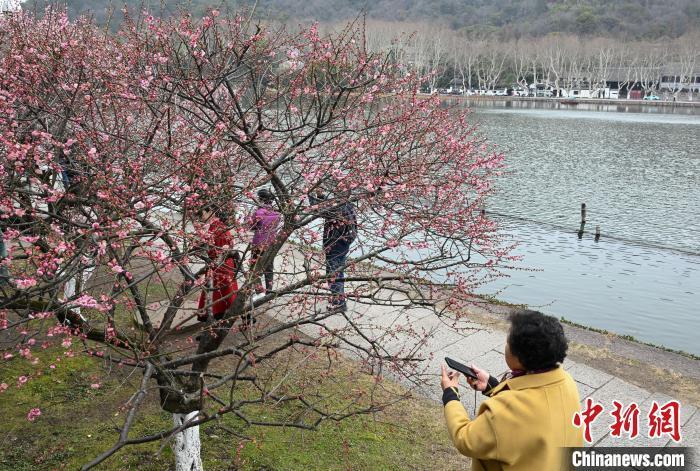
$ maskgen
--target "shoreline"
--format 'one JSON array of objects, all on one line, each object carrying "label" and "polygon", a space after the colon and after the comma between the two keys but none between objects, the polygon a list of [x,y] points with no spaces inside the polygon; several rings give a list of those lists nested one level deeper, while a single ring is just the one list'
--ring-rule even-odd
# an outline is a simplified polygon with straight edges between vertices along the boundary
[{"label": "shoreline", "polygon": [[[649,100],[629,99],[582,98],[574,98],[576,103],[586,104],[616,106],[629,106],[627,105],[673,108],[700,108],[700,101],[664,101],[660,100],[656,101]],[[575,105],[566,104],[561,102],[573,100],[569,98],[524,97],[514,96],[454,95],[438,94],[441,100],[451,100],[466,101],[471,100],[489,102],[525,102],[559,104],[574,109]],[[431,96],[430,94],[420,93],[423,96]]]},{"label": "shoreline", "polygon": [[620,341],[624,341],[639,345],[641,347],[649,347],[668,353],[677,355],[696,361],[700,360],[700,356],[680,349],[675,349],[650,342],[646,342],[638,339],[633,336],[620,334],[607,330],[589,326],[561,317],[559,320],[563,324],[576,328],[600,334],[609,337],[613,337]]},{"label": "shoreline", "polygon": [[[625,341],[644,347],[653,348],[664,352],[681,356],[696,361],[700,360],[700,355],[659,344],[638,339],[634,336],[618,333],[601,328],[580,323],[552,313],[551,315],[558,318],[561,323],[574,328],[583,330],[602,335],[608,338],[614,338],[620,341]],[[528,308],[528,304],[519,304],[501,300],[497,298],[487,295],[474,295],[491,306],[496,306],[513,310],[521,308]]]},{"label": "shoreline", "polygon": [[[642,342],[600,329],[589,327],[561,318],[560,319],[569,342],[568,359],[587,365],[652,392],[673,395],[696,406],[700,406],[700,358],[693,354],[681,351],[675,351],[659,346]],[[483,304],[469,311],[470,319],[496,329],[507,332],[508,326],[508,317],[512,311],[523,306],[483,298]]]}]

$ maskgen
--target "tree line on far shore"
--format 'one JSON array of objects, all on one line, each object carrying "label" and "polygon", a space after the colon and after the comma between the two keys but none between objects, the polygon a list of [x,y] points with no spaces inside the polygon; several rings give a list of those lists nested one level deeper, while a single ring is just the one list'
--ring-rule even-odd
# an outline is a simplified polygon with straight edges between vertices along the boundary
[{"label": "tree line on far shore", "polygon": [[542,37],[504,40],[496,36],[480,35],[462,35],[443,27],[426,23],[406,24],[372,21],[367,23],[367,40],[371,49],[382,50],[390,49],[398,62],[406,65],[420,75],[432,74],[425,86],[431,90],[441,87],[468,89],[494,89],[498,87],[527,87],[533,84],[544,84],[556,90],[578,88],[595,90],[613,82],[621,89],[638,89],[647,92],[664,87],[675,96],[690,89],[690,99],[700,86],[699,35],[696,31],[674,39],[625,41],[611,38],[590,38],[567,34],[552,34]]},{"label": "tree line on far shore", "polygon": [[[610,81],[623,91],[640,90],[645,94],[663,88],[675,97],[686,91],[690,100],[700,87],[700,66],[698,55],[700,6],[689,0],[606,2],[598,1],[494,0],[487,2],[473,0],[425,2],[410,6],[393,5],[390,15],[386,1],[378,1],[373,7],[365,7],[353,1],[337,5],[335,0],[318,0],[297,5],[296,0],[266,0],[255,3],[255,12],[269,23],[295,29],[312,19],[320,21],[320,30],[341,31],[350,19],[365,23],[367,47],[372,50],[391,50],[396,63],[405,64],[411,72],[431,77],[424,85],[428,92],[439,88],[467,89],[526,88],[533,84],[543,84],[558,92],[563,89],[604,89]],[[126,1],[122,10],[107,1],[67,0],[68,15],[91,14],[98,21],[118,25],[126,11],[138,17],[138,2]],[[162,2],[152,14],[166,17],[184,9],[194,18],[206,15],[209,4],[201,0]],[[29,0],[23,9],[41,8],[45,1]],[[221,1],[221,8],[238,6]]]}]

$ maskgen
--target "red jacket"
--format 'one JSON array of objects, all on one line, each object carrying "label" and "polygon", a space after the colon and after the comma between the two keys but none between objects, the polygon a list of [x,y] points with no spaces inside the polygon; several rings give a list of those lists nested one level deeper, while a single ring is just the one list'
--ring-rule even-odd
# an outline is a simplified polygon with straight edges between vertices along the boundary
[{"label": "red jacket", "polygon": [[[205,309],[210,303],[214,318],[221,318],[225,312],[231,305],[235,299],[238,288],[236,280],[236,266],[233,258],[229,257],[222,263],[220,259],[224,251],[233,249],[233,239],[226,227],[219,219],[215,218],[210,224],[209,232],[212,237],[214,245],[208,250],[208,256],[211,260],[211,266],[208,273],[205,288],[200,295],[198,308],[205,311],[199,313],[198,319],[202,321],[206,320],[209,311]],[[210,302],[206,301],[211,292]],[[214,291],[210,291],[210,283]]]}]

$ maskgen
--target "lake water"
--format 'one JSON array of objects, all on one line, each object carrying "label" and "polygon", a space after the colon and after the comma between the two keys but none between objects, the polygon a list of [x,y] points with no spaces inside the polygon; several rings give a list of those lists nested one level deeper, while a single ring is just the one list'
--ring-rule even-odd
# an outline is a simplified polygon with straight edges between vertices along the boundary
[{"label": "lake water", "polygon": [[[581,105],[573,109],[558,104],[555,110],[540,103],[469,103],[483,134],[505,152],[511,173],[499,181],[498,190],[486,209],[501,222],[504,232],[520,243],[516,253],[525,256],[518,266],[539,271],[508,270],[509,276],[487,286],[490,292],[507,301],[521,303],[582,324],[636,337],[640,340],[700,354],[697,332],[700,328],[700,109]],[[580,204],[587,203],[586,232],[579,241]],[[592,236],[596,226],[600,226],[602,238],[597,244]]]}]

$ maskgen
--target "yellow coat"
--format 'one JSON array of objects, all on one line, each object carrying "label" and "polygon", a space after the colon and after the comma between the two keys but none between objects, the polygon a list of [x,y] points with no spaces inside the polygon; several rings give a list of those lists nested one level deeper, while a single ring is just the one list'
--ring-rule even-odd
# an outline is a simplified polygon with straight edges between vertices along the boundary
[{"label": "yellow coat", "polygon": [[575,412],[579,411],[579,395],[574,380],[562,367],[547,372],[520,376],[503,381],[489,393],[490,398],[483,402],[475,419],[471,420],[460,401],[452,400],[446,404],[444,410],[448,431],[455,446],[463,454],[472,458],[472,471],[512,470],[535,471],[553,471],[569,469],[568,460],[560,447],[583,447],[582,431],[573,426],[572,419]]}]

